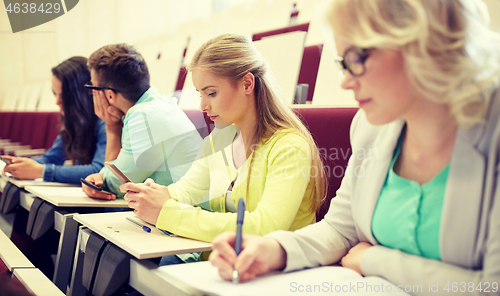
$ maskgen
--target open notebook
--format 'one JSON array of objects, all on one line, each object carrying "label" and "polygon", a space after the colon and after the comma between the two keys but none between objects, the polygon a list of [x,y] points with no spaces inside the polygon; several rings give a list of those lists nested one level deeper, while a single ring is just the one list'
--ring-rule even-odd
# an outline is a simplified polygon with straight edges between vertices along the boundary
[{"label": "open notebook", "polygon": [[411,295],[404,292],[404,287],[398,287],[379,277],[362,277],[355,271],[337,266],[326,266],[286,273],[278,272],[270,272],[249,282],[235,285],[220,278],[217,269],[208,262],[193,263],[158,267],[159,274],[164,274],[166,279],[173,277],[192,287],[208,294],[236,296],[256,295],[260,296],[269,295],[275,296],[280,295],[363,295]]}]

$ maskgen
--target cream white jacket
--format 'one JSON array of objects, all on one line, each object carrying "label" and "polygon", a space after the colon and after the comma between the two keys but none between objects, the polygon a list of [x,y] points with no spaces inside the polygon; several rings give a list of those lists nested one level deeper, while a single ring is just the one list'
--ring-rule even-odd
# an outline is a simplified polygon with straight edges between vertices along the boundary
[{"label": "cream white jacket", "polygon": [[[382,276],[396,285],[423,285],[422,292],[415,295],[500,295],[499,291],[493,293],[492,283],[500,284],[500,91],[496,90],[492,97],[484,125],[477,125],[469,129],[458,128],[445,193],[440,233],[440,245],[441,261],[423,258],[379,245],[372,233],[372,217],[382,187],[384,183],[397,141],[404,125],[403,119],[379,127],[369,123],[364,112],[360,110],[351,124],[351,143],[353,151],[345,176],[335,198],[331,202],[330,209],[322,221],[293,232],[278,231],[267,235],[278,240],[287,252],[286,271],[321,265],[328,265],[339,261],[357,242],[368,242],[373,245],[362,257],[361,269],[366,276]],[[451,289],[454,282],[461,291],[464,282],[468,290],[471,284],[474,288],[462,293],[445,293],[447,283]],[[429,292],[429,286],[438,283],[439,293]],[[482,282],[480,292],[478,282]],[[490,292],[485,292],[486,286]]]}]

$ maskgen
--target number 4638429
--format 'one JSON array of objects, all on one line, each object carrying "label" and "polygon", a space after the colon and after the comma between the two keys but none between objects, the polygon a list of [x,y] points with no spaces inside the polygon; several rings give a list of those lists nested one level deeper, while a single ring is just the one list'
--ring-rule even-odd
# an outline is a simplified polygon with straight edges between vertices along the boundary
[{"label": "number 4638429", "polygon": [[6,11],[10,14],[11,13],[19,14],[17,13],[24,13],[22,14],[31,13],[54,13],[58,14],[61,10],[61,5],[58,3],[42,3],[37,7],[37,3],[8,3],[10,4],[6,7]]},{"label": "number 4638429", "polygon": [[443,289],[448,292],[472,292],[476,291],[483,292],[494,292],[494,293],[498,292],[499,287],[497,282],[489,283],[491,282],[479,282],[476,286],[474,282],[465,283],[467,282],[456,283],[458,282],[455,282],[451,283],[448,282]]}]

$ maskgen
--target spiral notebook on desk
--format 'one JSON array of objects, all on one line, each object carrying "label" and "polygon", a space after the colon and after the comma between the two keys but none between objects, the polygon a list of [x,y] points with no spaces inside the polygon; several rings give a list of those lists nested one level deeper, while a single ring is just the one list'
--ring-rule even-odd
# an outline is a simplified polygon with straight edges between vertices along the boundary
[{"label": "spiral notebook on desk", "polygon": [[395,285],[380,277],[363,277],[353,270],[337,266],[326,266],[286,273],[280,272],[271,272],[258,277],[251,281],[235,285],[230,282],[221,279],[217,269],[208,262],[199,262],[159,267],[158,271],[165,274],[167,279],[173,277],[194,288],[211,295],[236,296],[257,295],[261,296],[268,295],[339,295],[393,295],[397,296],[408,295]]}]

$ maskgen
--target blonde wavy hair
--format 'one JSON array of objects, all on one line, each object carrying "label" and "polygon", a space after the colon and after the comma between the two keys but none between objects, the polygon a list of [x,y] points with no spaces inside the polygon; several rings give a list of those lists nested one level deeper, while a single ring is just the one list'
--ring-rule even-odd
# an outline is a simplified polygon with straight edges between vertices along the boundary
[{"label": "blonde wavy hair", "polygon": [[[255,80],[255,102],[257,114],[257,125],[253,145],[267,139],[278,130],[292,128],[308,142],[312,158],[311,169],[318,168],[315,174],[310,173],[314,183],[312,194],[311,210],[317,211],[325,197],[327,189],[327,185],[324,168],[318,149],[309,131],[300,120],[284,103],[280,98],[274,82],[267,69],[267,63],[262,58],[249,38],[243,36],[231,34],[224,34],[208,41],[201,46],[195,54],[188,69],[190,71],[197,68],[206,69],[217,76],[229,78],[234,84],[248,73],[254,74]],[[250,177],[247,181],[247,192],[249,183]]]},{"label": "blonde wavy hair", "polygon": [[334,0],[328,13],[327,18],[336,36],[346,40],[356,46],[364,48],[374,47],[395,49],[401,51],[405,61],[405,70],[416,93],[430,100],[448,105],[451,113],[459,125],[467,127],[483,122],[483,116],[488,106],[493,88],[498,87],[500,71],[500,35],[489,28],[489,18],[485,4],[479,0]]}]

